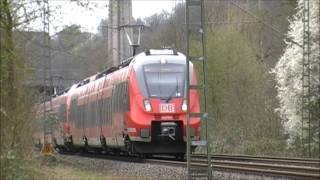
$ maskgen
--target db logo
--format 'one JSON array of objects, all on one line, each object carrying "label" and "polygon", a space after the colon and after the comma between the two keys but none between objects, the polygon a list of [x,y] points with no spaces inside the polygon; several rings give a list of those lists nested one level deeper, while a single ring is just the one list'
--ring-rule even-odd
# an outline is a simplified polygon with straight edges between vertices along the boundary
[{"label": "db logo", "polygon": [[174,112],[175,111],[175,107],[174,104],[160,104],[160,112]]}]

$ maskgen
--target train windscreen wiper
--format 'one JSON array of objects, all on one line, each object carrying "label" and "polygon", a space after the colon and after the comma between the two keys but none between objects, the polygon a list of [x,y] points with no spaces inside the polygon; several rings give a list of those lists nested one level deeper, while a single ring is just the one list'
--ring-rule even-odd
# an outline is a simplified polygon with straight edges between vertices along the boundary
[{"label": "train windscreen wiper", "polygon": [[176,88],[174,90],[166,100],[165,98],[167,104],[171,99],[172,99],[174,95],[178,93],[179,90],[178,79],[176,76]]}]

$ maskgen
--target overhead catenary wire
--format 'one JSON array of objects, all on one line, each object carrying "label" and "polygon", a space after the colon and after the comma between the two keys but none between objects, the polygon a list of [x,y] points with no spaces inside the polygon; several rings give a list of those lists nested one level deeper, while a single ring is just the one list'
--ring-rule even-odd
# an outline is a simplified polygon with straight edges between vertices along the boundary
[{"label": "overhead catenary wire", "polygon": [[261,23],[275,32],[276,32],[276,34],[288,41],[302,48],[302,45],[292,39],[292,38],[285,36],[285,34],[281,32],[281,31],[277,29],[273,26],[269,24],[262,19],[257,16],[253,13],[240,6],[240,5],[233,0],[229,0],[231,4],[238,8],[249,15],[255,19],[259,22]]}]

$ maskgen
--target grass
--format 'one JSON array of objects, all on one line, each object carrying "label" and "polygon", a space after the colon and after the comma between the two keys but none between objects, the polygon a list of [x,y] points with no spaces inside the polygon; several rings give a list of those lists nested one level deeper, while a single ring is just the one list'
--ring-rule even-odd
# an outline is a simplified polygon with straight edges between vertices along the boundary
[{"label": "grass", "polygon": [[64,159],[58,156],[40,156],[36,158],[36,163],[31,166],[29,170],[33,172],[32,174],[34,175],[32,179],[38,180],[42,180],[46,179],[51,180],[110,180],[115,180],[140,179],[144,179],[140,177],[117,176],[111,175],[106,174],[103,169],[95,169],[95,167],[86,167],[73,161],[67,160],[69,159]]}]

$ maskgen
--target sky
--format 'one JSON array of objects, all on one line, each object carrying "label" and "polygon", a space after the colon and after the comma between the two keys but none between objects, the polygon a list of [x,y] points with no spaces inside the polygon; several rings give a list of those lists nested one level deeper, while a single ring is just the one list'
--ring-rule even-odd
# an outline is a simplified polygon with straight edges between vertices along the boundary
[{"label": "sky", "polygon": [[[50,28],[51,34],[58,32],[66,25],[77,24],[81,26],[83,31],[97,32],[97,28],[102,19],[108,18],[108,10],[107,6],[108,4],[108,0],[89,0],[90,2],[89,9],[80,6],[75,2],[70,2],[70,0],[49,0],[50,8],[53,12],[52,14]],[[174,7],[178,2],[182,2],[182,0],[133,0],[133,7],[132,12],[134,18],[142,18],[150,16],[156,13],[160,13],[164,10],[170,13]],[[31,27],[42,27],[41,22],[35,22]]]}]

